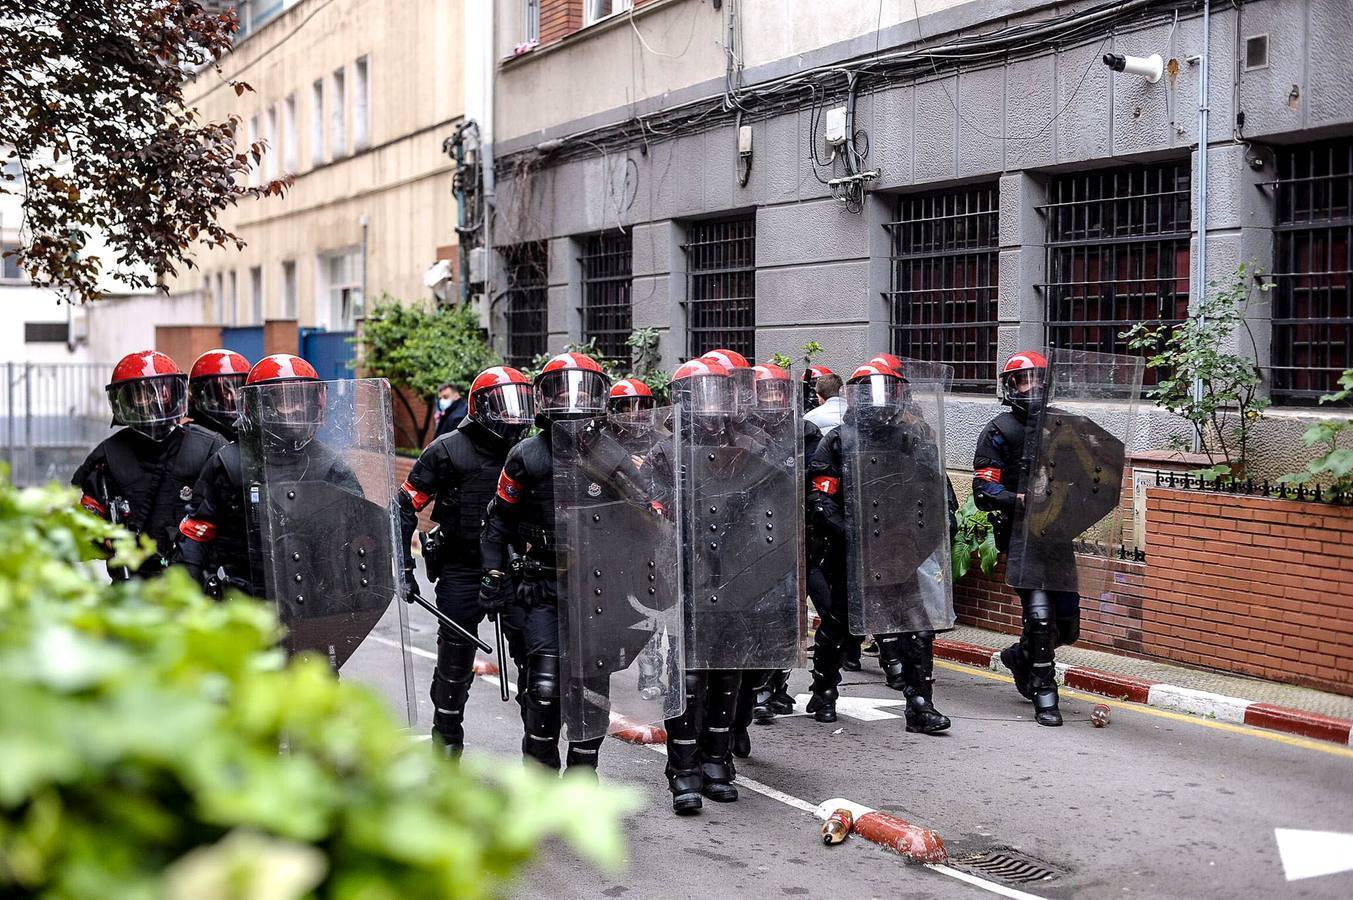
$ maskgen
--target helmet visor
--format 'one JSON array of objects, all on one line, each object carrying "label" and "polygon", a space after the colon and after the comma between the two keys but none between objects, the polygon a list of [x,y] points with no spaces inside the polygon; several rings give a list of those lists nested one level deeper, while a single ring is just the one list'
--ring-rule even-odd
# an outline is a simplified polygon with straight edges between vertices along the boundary
[{"label": "helmet visor", "polygon": [[259,385],[256,392],[258,407],[256,411],[257,420],[265,430],[288,429],[299,427],[309,427],[311,435],[323,422],[323,414],[328,388],[323,382],[311,381],[292,381]]},{"label": "helmet visor", "polygon": [[765,379],[755,383],[757,409],[766,410],[788,410],[790,406],[791,387],[788,381],[780,379]]},{"label": "helmet visor", "polygon": [[488,425],[530,425],[533,420],[535,407],[531,385],[516,383],[483,388],[473,396],[474,419]]},{"label": "helmet visor", "polygon": [[177,423],[187,415],[187,378],[181,374],[162,377],[131,380],[110,385],[107,390],[111,408],[117,422],[133,428]]},{"label": "helmet visor", "polygon": [[545,373],[540,376],[535,388],[536,413],[546,416],[601,416],[605,414],[609,383],[601,373],[577,369],[565,369]]},{"label": "helmet visor", "polygon": [[239,392],[247,378],[246,372],[195,379],[189,383],[190,404],[195,413],[201,413],[223,422],[233,421],[237,417]]},{"label": "helmet visor", "polygon": [[609,398],[609,407],[612,414],[620,415],[652,410],[656,404],[655,399],[650,396],[621,396]]},{"label": "helmet visor", "polygon": [[1044,370],[1035,367],[1031,367],[1003,374],[1002,383],[1006,399],[1010,400],[1033,401],[1041,398],[1044,391]]},{"label": "helmet visor", "polygon": [[684,379],[679,383],[680,401],[688,410],[697,415],[726,414],[733,412],[733,385],[731,379],[725,376],[702,375]]},{"label": "helmet visor", "polygon": [[848,407],[861,409],[870,408],[880,409],[900,407],[905,397],[906,385],[900,378],[884,375],[872,375],[852,383],[846,393]]}]

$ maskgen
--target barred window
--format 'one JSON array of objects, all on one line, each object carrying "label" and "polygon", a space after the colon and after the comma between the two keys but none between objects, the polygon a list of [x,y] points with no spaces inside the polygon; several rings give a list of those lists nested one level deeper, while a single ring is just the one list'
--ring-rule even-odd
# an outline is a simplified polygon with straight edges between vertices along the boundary
[{"label": "barred window", "polygon": [[630,361],[630,349],[627,343],[632,323],[632,242],[630,233],[610,232],[591,236],[585,240],[580,262],[582,269],[582,320],[584,341],[593,340],[600,356],[627,366]]},{"label": "barred window", "polygon": [[889,305],[891,351],[901,356],[944,363],[954,366],[954,390],[990,390],[996,375],[997,351],[998,244],[998,189],[994,184],[986,186],[897,198],[894,221],[885,225],[891,236],[891,288],[885,295]]},{"label": "barred window", "polygon": [[[1044,286],[1046,343],[1052,347],[1115,353],[1131,353],[1120,334],[1138,323],[1175,325],[1188,316],[1190,271],[1191,171],[1188,161],[1079,173],[1054,178],[1050,186],[1050,204],[1040,207],[1047,219],[1047,282]],[[1145,382],[1155,384],[1158,370],[1146,369]]]},{"label": "barred window", "polygon": [[1353,139],[1285,148],[1278,151],[1277,214],[1275,237],[1271,373],[1271,394],[1276,403],[1313,405],[1321,395],[1335,391],[1340,374],[1353,365]]},{"label": "barred window", "polygon": [[509,246],[502,250],[506,283],[503,300],[506,335],[504,357],[508,365],[520,368],[530,366],[537,355],[547,353],[548,254],[546,242],[541,241]]},{"label": "barred window", "polygon": [[730,349],[754,359],[755,332],[755,216],[732,219],[691,223],[687,229],[687,243],[683,246],[687,259],[687,353],[692,358],[716,348]]}]

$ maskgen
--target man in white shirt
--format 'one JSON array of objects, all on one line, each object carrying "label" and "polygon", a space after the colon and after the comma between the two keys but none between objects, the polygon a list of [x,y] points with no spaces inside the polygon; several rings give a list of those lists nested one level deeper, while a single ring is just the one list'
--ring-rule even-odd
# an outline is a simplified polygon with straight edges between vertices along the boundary
[{"label": "man in white shirt", "polygon": [[839,396],[842,388],[842,379],[834,373],[826,373],[816,379],[815,389],[820,401],[818,406],[804,414],[804,419],[816,425],[820,430],[824,438],[833,429],[841,423],[846,408],[845,399]]}]

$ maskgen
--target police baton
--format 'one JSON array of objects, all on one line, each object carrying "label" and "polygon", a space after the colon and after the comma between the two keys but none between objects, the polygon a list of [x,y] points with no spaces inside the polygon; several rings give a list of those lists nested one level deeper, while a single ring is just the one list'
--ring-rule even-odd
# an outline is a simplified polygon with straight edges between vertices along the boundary
[{"label": "police baton", "polygon": [[510,697],[506,668],[506,661],[507,657],[504,648],[504,634],[500,615],[495,615],[493,619],[495,628],[496,644],[499,663],[499,672],[500,694],[503,702],[510,702]]},{"label": "police baton", "polygon": [[407,585],[404,595],[406,602],[416,603],[430,613],[442,624],[450,628],[474,644],[486,654],[491,654],[493,651],[489,644],[482,640],[476,635],[467,630],[441,611],[433,604],[423,598],[414,586]]}]

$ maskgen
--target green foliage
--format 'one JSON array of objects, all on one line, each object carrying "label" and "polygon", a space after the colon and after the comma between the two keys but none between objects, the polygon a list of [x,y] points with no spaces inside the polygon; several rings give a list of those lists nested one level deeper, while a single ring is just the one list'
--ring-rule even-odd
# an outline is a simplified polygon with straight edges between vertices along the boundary
[{"label": "green foliage", "polygon": [[978,553],[980,569],[985,574],[990,574],[996,566],[998,558],[994,527],[988,512],[978,509],[971,495],[958,510],[958,528],[952,546],[952,568],[955,581],[963,578],[971,568],[973,554]]},{"label": "green foliage", "polygon": [[592,860],[609,867],[620,863],[618,824],[630,801],[620,793],[515,765],[464,762],[457,768],[399,729],[380,699],[355,682],[339,681],[320,658],[286,661],[275,647],[280,628],[271,607],[238,594],[214,604],[176,567],[159,579],[111,584],[86,563],[106,541],[131,565],[144,554],[124,531],[77,510],[73,491],[55,486],[18,491],[0,469],[0,758],[0,894],[134,898],[332,897],[336,898],[475,897],[500,893],[542,840],[560,836]]},{"label": "green foliage", "polygon": [[[814,359],[822,353],[824,349],[818,341],[810,340],[801,347],[802,355],[801,354],[802,367],[805,369],[812,365]],[[796,363],[789,355],[781,353],[776,353],[770,358],[773,364],[792,372]]]},{"label": "green foliage", "polygon": [[[1319,422],[1308,429],[1302,437],[1306,447],[1321,444],[1325,446],[1325,452],[1307,465],[1305,471],[1286,475],[1279,479],[1280,483],[1305,484],[1317,479],[1327,480],[1334,493],[1347,497],[1353,494],[1353,448],[1337,446],[1340,435],[1353,433],[1353,421],[1342,419]],[[1343,371],[1338,383],[1341,390],[1322,396],[1319,404],[1348,404],[1353,401],[1353,369]]]},{"label": "green foliage", "polygon": [[[1253,357],[1225,349],[1243,328],[1253,348],[1254,340],[1244,316],[1250,292],[1250,277],[1243,263],[1225,283],[1211,282],[1209,295],[1201,299],[1190,318],[1176,327],[1137,325],[1119,336],[1128,339],[1128,348],[1149,352],[1145,365],[1159,371],[1159,382],[1146,393],[1158,406],[1186,419],[1192,425],[1202,450],[1220,457],[1224,462],[1200,474],[1228,474],[1244,465],[1248,457],[1251,429],[1270,403],[1258,393],[1263,377]],[[1260,283],[1259,291],[1270,291],[1272,283]],[[1195,395],[1195,383],[1201,384],[1201,392]]]},{"label": "green foliage", "polygon": [[419,420],[408,395],[430,399],[444,381],[458,384],[464,391],[479,372],[502,361],[490,346],[474,309],[463,305],[439,309],[427,301],[407,305],[383,293],[363,324],[356,342],[361,346],[360,365],[371,377],[383,377],[391,381],[395,396],[418,427],[418,434],[400,436],[421,447],[425,445],[432,412],[428,407]]},{"label": "green foliage", "polygon": [[[602,355],[593,338],[580,342],[567,343],[561,352],[585,354],[597,360],[612,383],[627,377],[634,377],[643,381],[649,386],[660,405],[666,402],[670,375],[661,365],[660,334],[656,328],[646,327],[633,331],[625,341],[631,350],[631,360],[629,364]],[[523,370],[532,381],[554,354],[547,353],[536,355],[529,369]]]}]

